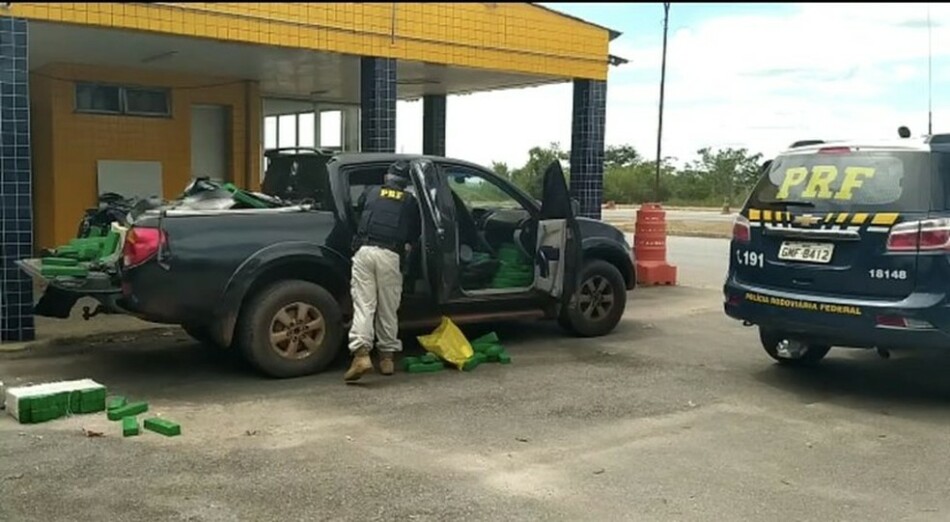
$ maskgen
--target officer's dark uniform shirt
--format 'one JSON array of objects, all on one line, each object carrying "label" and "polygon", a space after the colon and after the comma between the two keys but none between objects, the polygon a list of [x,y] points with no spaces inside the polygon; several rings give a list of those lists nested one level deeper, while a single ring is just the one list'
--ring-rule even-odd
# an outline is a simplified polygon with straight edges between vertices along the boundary
[{"label": "officer's dark uniform shirt", "polygon": [[358,202],[358,209],[361,213],[357,236],[358,245],[371,245],[390,249],[401,255],[406,244],[414,242],[421,234],[421,226],[418,205],[414,196],[395,184],[385,184],[378,187],[371,187],[364,191]]}]

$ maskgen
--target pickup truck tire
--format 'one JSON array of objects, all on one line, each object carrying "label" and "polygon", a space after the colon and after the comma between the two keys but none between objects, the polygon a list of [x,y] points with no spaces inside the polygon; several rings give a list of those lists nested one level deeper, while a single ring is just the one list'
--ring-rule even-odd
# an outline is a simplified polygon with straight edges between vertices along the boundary
[{"label": "pickup truck tire", "polygon": [[227,349],[214,340],[213,336],[209,332],[209,327],[205,325],[184,324],[180,327],[193,339],[199,342],[202,346],[216,350],[222,350]]},{"label": "pickup truck tire", "polygon": [[578,280],[579,284],[574,296],[575,306],[563,308],[558,323],[569,332],[582,337],[594,337],[606,335],[614,329],[624,313],[626,302],[626,286],[623,276],[615,266],[603,260],[593,259],[585,262]]},{"label": "pickup truck tire", "polygon": [[340,347],[343,333],[342,314],[336,299],[321,286],[301,280],[279,281],[263,289],[248,301],[239,321],[237,340],[244,356],[251,364],[266,375],[277,378],[287,378],[307,375],[319,372],[332,362]]}]

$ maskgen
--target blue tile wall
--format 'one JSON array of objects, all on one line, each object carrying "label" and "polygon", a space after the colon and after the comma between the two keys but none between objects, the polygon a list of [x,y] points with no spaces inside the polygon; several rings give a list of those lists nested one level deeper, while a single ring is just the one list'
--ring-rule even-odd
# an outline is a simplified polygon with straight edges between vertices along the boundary
[{"label": "blue tile wall", "polygon": [[446,95],[425,95],[423,98],[423,154],[437,156],[445,156],[446,116]]},{"label": "blue tile wall", "polygon": [[606,81],[577,79],[574,81],[571,148],[570,155],[570,188],[572,197],[579,199],[581,216],[596,219],[601,219],[602,194],[604,167],[606,107]]},{"label": "blue tile wall", "polygon": [[32,280],[15,265],[15,261],[33,256],[33,227],[28,69],[28,28],[26,20],[0,16],[0,342],[28,341],[35,339]]},{"label": "blue tile wall", "polygon": [[360,80],[361,120],[361,152],[395,152],[396,144],[396,109],[397,91],[396,60],[388,58],[361,57]]}]

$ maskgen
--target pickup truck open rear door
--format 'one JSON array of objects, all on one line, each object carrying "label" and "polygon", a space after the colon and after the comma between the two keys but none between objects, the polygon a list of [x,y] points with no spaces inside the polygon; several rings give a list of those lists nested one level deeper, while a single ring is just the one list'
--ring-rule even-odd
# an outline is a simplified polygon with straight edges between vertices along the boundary
[{"label": "pickup truck open rear door", "polygon": [[455,208],[452,203],[451,190],[439,174],[437,166],[429,159],[419,159],[410,163],[418,198],[422,204],[422,225],[425,249],[422,256],[425,276],[431,283],[433,293],[438,303],[445,303],[454,298],[458,288],[457,238]]}]

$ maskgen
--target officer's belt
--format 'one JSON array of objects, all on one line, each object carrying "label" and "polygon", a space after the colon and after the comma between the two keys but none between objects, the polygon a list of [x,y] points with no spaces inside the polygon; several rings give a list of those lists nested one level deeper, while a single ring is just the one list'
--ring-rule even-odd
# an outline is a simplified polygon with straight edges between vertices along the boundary
[{"label": "officer's belt", "polygon": [[372,246],[381,248],[392,251],[397,254],[402,254],[401,250],[401,245],[395,242],[382,240],[374,238],[365,238],[360,241],[361,246]]}]

